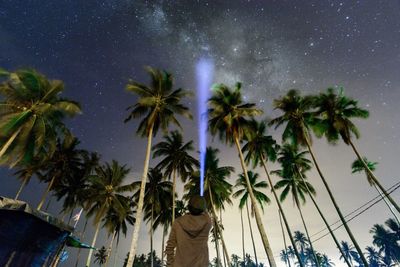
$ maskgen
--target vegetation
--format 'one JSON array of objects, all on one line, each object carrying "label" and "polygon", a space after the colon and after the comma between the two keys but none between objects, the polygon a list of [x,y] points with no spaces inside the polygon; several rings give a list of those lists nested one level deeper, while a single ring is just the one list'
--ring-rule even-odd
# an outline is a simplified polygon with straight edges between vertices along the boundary
[{"label": "vegetation", "polygon": [[[357,101],[344,95],[343,89],[330,88],[320,94],[303,96],[296,90],[289,90],[287,94],[274,101],[274,107],[282,114],[268,122],[255,120],[262,112],[255,104],[244,102],[241,84],[237,83],[232,89],[222,83],[216,85],[209,101],[209,133],[229,145],[234,145],[238,153],[241,166],[238,179],[233,187],[229,179],[236,173],[232,166],[221,166],[217,148],[207,147],[205,161],[204,196],[214,223],[210,239],[214,242],[216,258],[210,260],[210,266],[264,266],[260,259],[267,257],[268,265],[274,267],[278,258],[273,252],[263,222],[265,216],[262,212],[271,203],[275,203],[283,221],[282,229],[285,245],[278,256],[286,266],[334,266],[331,257],[315,249],[307,218],[303,214],[303,208],[310,200],[323,221],[340,253],[340,259],[349,266],[378,267],[400,265],[400,230],[398,205],[381,183],[384,177],[378,179],[373,172],[377,163],[369,161],[355,146],[354,140],[361,136],[352,119],[368,118],[369,112],[359,107]],[[50,80],[35,70],[23,69],[11,72],[0,69],[0,164],[13,169],[15,176],[22,183],[14,199],[21,198],[24,194],[23,188],[34,178],[46,184],[46,188],[37,207],[40,211],[48,198],[61,202],[61,218],[69,224],[76,209],[87,218],[80,238],[84,239],[87,224],[93,224],[95,231],[91,244],[95,246],[97,238],[103,229],[107,237],[107,243],[94,253],[94,262],[103,265],[110,265],[113,251],[115,267],[121,232],[124,236],[133,225],[132,243],[123,266],[164,266],[163,244],[174,219],[184,214],[187,200],[192,194],[200,194],[199,164],[194,155],[194,140],[185,141],[177,116],[191,117],[190,109],[182,103],[189,94],[185,89],[173,89],[173,78],[169,72],[148,68],[151,79],[149,86],[130,80],[125,88],[136,95],[134,104],[128,108],[129,112],[126,122],[139,118],[137,133],[147,139],[147,144],[142,177],[133,182],[127,182],[130,168],[116,161],[102,162],[99,154],[80,148],[80,142],[67,127],[66,117],[80,114],[80,106],[77,102],[60,97],[65,85],[61,81]],[[329,185],[332,181],[322,171],[313,149],[313,135],[326,138],[329,144],[335,144],[340,140],[351,147],[357,158],[351,165],[353,173],[364,172],[369,184],[375,188],[394,215],[382,224],[374,224],[370,231],[372,243],[363,250],[352,233]],[[317,192],[310,180],[310,171],[315,168],[351,241],[339,241],[316,200],[316,194],[324,196],[324,192]],[[226,233],[222,216],[227,206],[233,204],[233,198],[239,198],[239,207],[242,229],[242,255],[228,254],[230,244],[226,244],[224,237]],[[142,220],[149,226],[151,254],[136,255],[139,230]],[[281,204],[288,196],[292,198],[305,232],[291,231],[295,222],[289,221],[286,215],[291,210],[282,208]],[[242,211],[245,207],[254,252],[246,251],[244,244],[245,230]],[[154,250],[153,233],[159,228],[162,232],[162,250],[160,259]],[[273,125],[277,128],[284,126],[281,145],[271,135],[267,135],[267,127]],[[252,226],[251,218],[255,219],[265,255],[259,255]],[[160,130],[164,131],[164,137],[158,144],[152,145],[152,140]],[[182,200],[177,199],[176,185],[183,182]],[[92,263],[92,250],[87,257],[86,267]],[[277,160],[278,170],[270,171],[270,166]],[[149,168],[151,159],[159,160],[154,168]],[[292,244],[287,247],[285,237],[287,233]],[[174,124],[179,128],[169,132],[169,125]],[[80,251],[75,263],[78,267]],[[259,166],[264,172],[256,172]]]}]

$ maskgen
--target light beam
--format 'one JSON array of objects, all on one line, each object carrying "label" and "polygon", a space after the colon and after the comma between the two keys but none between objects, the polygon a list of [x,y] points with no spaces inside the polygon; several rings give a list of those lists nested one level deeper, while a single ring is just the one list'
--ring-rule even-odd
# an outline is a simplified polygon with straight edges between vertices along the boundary
[{"label": "light beam", "polygon": [[198,62],[196,66],[197,88],[198,114],[198,128],[199,140],[200,162],[200,195],[203,196],[204,192],[204,186],[205,164],[205,158],[207,143],[207,125],[208,121],[207,110],[207,103],[210,93],[210,89],[213,77],[214,68],[213,61],[209,58],[201,58]]}]

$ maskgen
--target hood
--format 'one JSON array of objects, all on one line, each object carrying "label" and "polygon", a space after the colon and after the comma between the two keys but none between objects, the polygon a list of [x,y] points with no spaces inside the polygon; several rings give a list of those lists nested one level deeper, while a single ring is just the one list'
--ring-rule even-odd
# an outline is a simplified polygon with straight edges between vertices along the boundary
[{"label": "hood", "polygon": [[193,238],[198,236],[210,223],[210,217],[205,213],[202,214],[197,216],[192,216],[194,215],[187,214],[177,219],[177,221],[182,228],[189,236]]}]

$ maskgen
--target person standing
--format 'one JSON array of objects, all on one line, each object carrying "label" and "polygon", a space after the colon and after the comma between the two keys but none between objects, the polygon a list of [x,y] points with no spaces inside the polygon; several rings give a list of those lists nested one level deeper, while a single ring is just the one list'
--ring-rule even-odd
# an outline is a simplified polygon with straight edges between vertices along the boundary
[{"label": "person standing", "polygon": [[189,213],[186,214],[176,219],[173,224],[166,247],[165,252],[167,256],[167,267],[207,267],[209,264],[208,239],[209,234],[212,224],[211,219],[206,210],[206,203],[204,197],[203,197],[197,195],[190,198],[188,205]]}]

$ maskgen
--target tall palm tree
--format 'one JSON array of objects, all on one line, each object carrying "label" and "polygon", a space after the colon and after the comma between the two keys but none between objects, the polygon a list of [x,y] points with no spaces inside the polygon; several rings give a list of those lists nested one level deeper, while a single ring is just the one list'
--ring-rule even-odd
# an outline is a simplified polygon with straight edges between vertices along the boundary
[{"label": "tall palm tree", "polygon": [[299,231],[295,231],[294,234],[294,239],[296,246],[300,251],[301,259],[301,263],[302,261],[304,265],[305,264],[306,258],[306,250],[309,246],[309,240],[303,233]]},{"label": "tall palm tree", "polygon": [[[207,146],[205,159],[204,182],[204,197],[208,208],[214,219],[216,236],[215,237],[216,243],[220,237],[224,253],[228,265],[230,265],[229,253],[227,251],[222,231],[219,226],[220,222],[217,215],[217,210],[225,210],[225,203],[232,204],[232,202],[230,198],[232,190],[232,185],[225,180],[234,172],[234,168],[230,166],[219,166],[219,160],[217,156],[219,150]],[[184,199],[189,200],[191,196],[200,194],[200,178],[199,171],[195,171],[190,178],[184,187],[185,191]]]},{"label": "tall palm tree", "polygon": [[[120,165],[117,161],[113,160],[111,164],[107,163],[96,168],[95,170],[95,174],[90,177],[90,185],[87,191],[87,202],[88,212],[87,214],[89,217],[94,216],[94,220],[95,232],[91,246],[94,248],[101,224],[101,221],[112,208],[117,212],[123,214],[126,210],[123,203],[126,201],[126,197],[121,193],[129,192],[133,190],[132,184],[123,185],[130,170],[124,165]],[[85,267],[88,267],[91,262],[92,250],[90,250]]]},{"label": "tall palm tree", "polygon": [[194,167],[197,167],[199,164],[197,160],[191,156],[188,152],[193,150],[193,141],[190,141],[184,144],[182,134],[178,131],[175,130],[170,133],[170,135],[165,135],[163,141],[153,146],[153,157],[165,156],[161,161],[156,167],[164,171],[165,176],[166,176],[170,179],[172,175],[173,184],[172,205],[173,205],[172,210],[172,223],[174,222],[175,216],[175,202],[176,182],[176,178],[177,174],[181,177],[182,182],[186,182],[188,175],[194,171]]},{"label": "tall palm tree", "polygon": [[40,172],[43,168],[44,166],[43,161],[35,158],[36,159],[32,159],[30,163],[17,165],[17,170],[14,174],[20,181],[21,179],[21,185],[14,199],[17,200],[19,197],[23,189],[29,182],[33,175],[35,175],[40,178]]},{"label": "tall palm tree", "polygon": [[367,246],[366,248],[367,254],[367,258],[371,267],[380,267],[380,257],[381,257],[379,252],[373,247],[371,246]]},{"label": "tall palm tree", "polygon": [[[365,157],[363,157],[363,158],[364,164],[361,160],[357,159],[353,162],[351,166],[352,170],[352,173],[363,172],[365,172],[367,180],[370,186],[374,186],[374,187],[377,191],[397,221],[399,224],[400,222],[400,221],[397,215],[390,204],[387,199],[381,191],[373,180],[373,177],[369,174],[374,171],[375,171],[376,167],[375,166],[379,163],[370,161]],[[366,168],[365,169],[364,163],[365,163],[370,171],[368,172]]]},{"label": "tall palm tree", "polygon": [[6,77],[6,80],[0,83],[0,94],[2,97],[0,104],[0,164],[5,164],[12,167],[18,164],[28,164],[35,158],[40,160],[47,157],[51,157],[55,150],[57,137],[62,137],[66,135],[70,135],[69,131],[63,122],[66,116],[74,116],[81,111],[78,103],[61,97],[59,95],[64,89],[63,82],[58,80],[49,80],[43,75],[32,69],[20,69],[13,72],[2,70],[0,75]]},{"label": "tall palm tree", "polygon": [[108,257],[107,254],[107,249],[103,246],[95,253],[94,257],[95,256],[94,262],[96,263],[98,262],[100,266],[101,266],[106,263],[107,257]]},{"label": "tall palm tree", "polygon": [[136,223],[133,231],[129,257],[127,264],[131,267],[135,255],[137,246],[139,231],[143,215],[143,203],[148,171],[152,141],[152,137],[156,135],[159,128],[166,131],[170,123],[173,123],[180,127],[179,123],[175,116],[177,114],[192,118],[188,108],[181,103],[182,99],[188,95],[188,92],[180,88],[175,90],[173,88],[173,78],[171,74],[167,72],[148,67],[147,70],[151,77],[151,85],[147,86],[135,81],[129,81],[126,87],[127,90],[139,96],[137,103],[129,107],[130,114],[125,120],[126,123],[132,119],[144,116],[144,118],[139,124],[137,131],[142,137],[147,137],[147,146],[144,164],[144,168],[142,178],[136,216]]},{"label": "tall palm tree", "polygon": [[357,156],[358,160],[362,163],[369,176],[369,179],[383,192],[385,196],[392,204],[396,209],[399,214],[400,212],[400,208],[398,205],[382,186],[360,154],[354,144],[352,138],[354,137],[359,138],[360,134],[357,128],[351,119],[356,118],[368,118],[369,114],[367,110],[358,107],[358,102],[355,100],[345,96],[343,88],[341,88],[337,94],[333,88],[328,88],[326,93],[321,93],[316,101],[316,106],[318,107],[317,114],[319,114],[322,119],[321,125],[322,124],[324,130],[322,134],[327,138],[328,142],[332,143],[336,143],[340,137],[346,145],[350,145]]},{"label": "tall palm tree", "polygon": [[257,165],[261,165],[263,167],[267,177],[268,182],[276,202],[281,213],[282,217],[296,256],[300,265],[303,266],[303,264],[300,259],[300,255],[295,245],[292,233],[285,214],[283,210],[274,187],[270,175],[270,171],[268,170],[267,161],[275,161],[277,156],[277,151],[280,149],[276,142],[272,137],[273,136],[266,135],[266,122],[258,122],[254,119],[249,122],[249,127],[254,130],[246,137],[246,142],[242,149],[242,150],[246,155],[245,159],[246,163],[250,163],[252,161],[254,169]]},{"label": "tall palm tree", "polygon": [[343,215],[329,186],[319,166],[311,146],[311,136],[309,131],[311,127],[317,135],[324,131],[323,123],[319,120],[311,110],[315,106],[316,98],[311,96],[302,97],[298,91],[292,88],[287,94],[279,99],[275,99],[273,104],[275,108],[281,110],[284,114],[270,121],[270,125],[276,125],[275,129],[286,123],[286,126],[283,132],[282,137],[284,141],[290,140],[292,143],[302,145],[308,148],[314,164],[323,183],[345,229],[359,254],[364,265],[368,267],[368,263],[365,258],[359,245],[356,240]]},{"label": "tall palm tree", "polygon": [[321,258],[321,266],[324,267],[331,267],[335,266],[335,265],[329,257],[325,254],[323,254]]},{"label": "tall palm tree", "polygon": [[[240,174],[238,179],[236,181],[235,187],[239,189],[233,193],[233,198],[241,197],[239,205],[241,211],[246,204],[247,215],[253,247],[255,260],[257,267],[258,265],[258,260],[254,240],[251,224],[250,218],[250,214],[248,206],[248,200],[249,194],[245,178],[243,174]],[[262,192],[260,190],[268,187],[268,184],[264,181],[257,181],[259,175],[251,171],[248,171],[248,175],[253,193],[257,200],[257,201],[263,211],[264,204],[270,203],[270,199]],[[252,215],[254,215],[254,208],[255,207],[251,206]]]},{"label": "tall palm tree", "polygon": [[44,173],[41,179],[48,183],[48,186],[43,194],[39,203],[36,209],[40,210],[45,202],[48,193],[58,187],[63,180],[71,180],[75,179],[80,170],[83,166],[83,160],[84,156],[87,152],[81,149],[76,149],[80,142],[77,138],[66,138],[66,139],[57,141],[56,149],[51,158],[48,158],[45,162],[45,167],[43,171]]},{"label": "tall palm tree", "polygon": [[[164,177],[163,173],[157,168],[150,168],[148,175],[148,181],[146,185],[144,200],[145,204],[144,209],[145,214],[144,219],[150,223],[150,251],[153,251],[153,241],[154,221],[156,214],[160,213],[162,208],[163,208],[162,204],[172,198],[173,191],[173,186],[171,182],[167,181],[163,181]],[[140,181],[133,183],[133,186],[138,189],[140,189]],[[137,203],[139,196],[139,190],[137,190],[134,195]],[[153,266],[153,258],[151,253],[151,266]]]},{"label": "tall palm tree", "polygon": [[253,103],[247,103],[243,102],[241,91],[241,83],[236,83],[235,87],[233,90],[223,84],[220,84],[215,87],[213,95],[209,100],[210,107],[208,111],[209,117],[209,128],[212,135],[214,136],[218,134],[220,138],[229,144],[235,144],[238,151],[242,170],[245,176],[251,202],[255,209],[254,211],[257,224],[261,237],[269,262],[272,267],[276,267],[276,263],[273,254],[268,238],[266,234],[259,209],[256,204],[257,201],[252,191],[247,173],[247,169],[240,144],[244,137],[249,135],[251,131],[249,124],[249,119],[252,119],[253,117],[262,113],[261,109],[257,109]]},{"label": "tall palm tree", "polygon": [[[125,237],[126,235],[129,224],[133,226],[135,222],[134,213],[135,213],[134,208],[134,202],[131,198],[125,197],[120,199],[123,209],[121,210],[117,210],[112,207],[111,206],[107,213],[103,219],[103,228],[107,229],[108,235],[112,235],[109,247],[107,250],[107,259],[105,264],[107,265],[112,252],[112,249],[115,238],[116,238],[116,253],[117,255],[117,249],[121,232]],[[114,258],[116,258],[115,254]]]},{"label": "tall palm tree", "polygon": [[[305,201],[305,195],[309,193],[315,195],[316,192],[313,186],[308,182],[300,177],[297,172],[293,171],[293,167],[288,170],[283,169],[276,172],[282,179],[275,184],[275,189],[283,189],[283,190],[280,196],[280,201],[282,202],[285,200],[289,193],[291,193],[294,204],[297,208],[299,212],[306,234],[311,250],[312,255],[314,259],[316,266],[319,266],[318,260],[314,250],[307,226],[305,222],[302,210],[300,200],[304,205]],[[281,149],[284,150],[285,146]],[[286,166],[282,166],[283,168]]]},{"label": "tall palm tree", "polygon": [[[283,172],[288,176],[292,176],[292,173],[299,179],[302,181],[303,186],[307,193],[317,210],[328,230],[341,254],[349,267],[351,266],[351,264],[344,255],[339,242],[335,235],[321,210],[318,205],[314,197],[315,191],[306,180],[306,176],[305,172],[311,169],[311,161],[305,157],[310,152],[306,151],[300,151],[297,145],[285,143],[279,152],[278,162],[280,163],[283,168]],[[277,174],[281,174],[280,170]],[[309,240],[311,238],[308,236]]]},{"label": "tall palm tree", "polygon": [[59,182],[54,185],[54,195],[59,202],[63,198],[62,211],[64,213],[70,211],[70,218],[68,222],[70,221],[73,210],[77,207],[85,208],[84,207],[86,199],[86,191],[89,186],[89,176],[92,175],[96,167],[98,166],[100,157],[97,153],[94,152],[90,153],[84,150],[80,150],[79,156],[81,157],[79,164],[76,168],[70,168],[70,175],[66,176],[62,176]]}]

